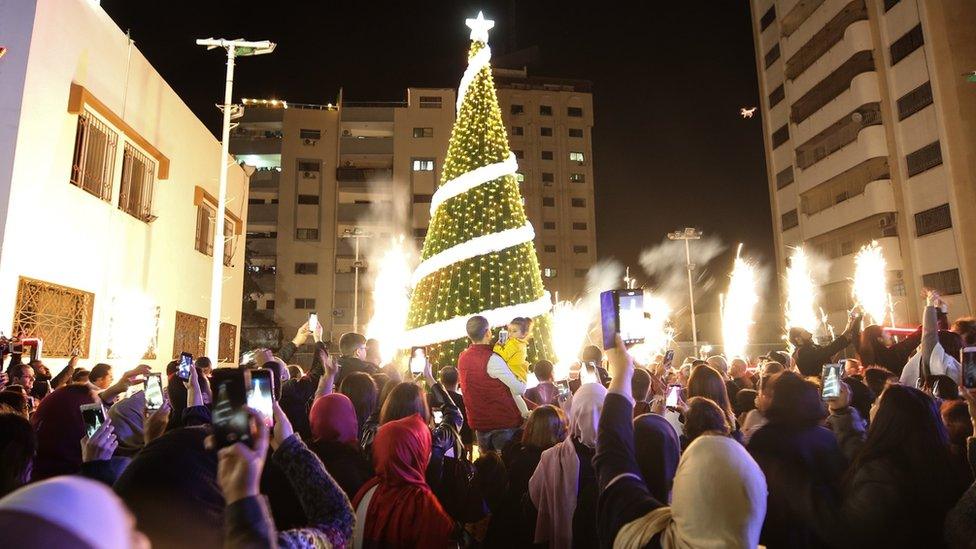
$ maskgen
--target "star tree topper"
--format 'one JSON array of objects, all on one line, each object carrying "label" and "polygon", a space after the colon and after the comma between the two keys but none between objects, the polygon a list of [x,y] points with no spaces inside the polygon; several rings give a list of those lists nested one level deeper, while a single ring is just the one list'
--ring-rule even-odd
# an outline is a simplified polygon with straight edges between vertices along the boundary
[{"label": "star tree topper", "polygon": [[484,43],[488,43],[488,31],[494,27],[494,20],[485,20],[483,14],[480,10],[476,19],[466,19],[466,24],[471,30],[470,39],[473,41],[479,41]]}]

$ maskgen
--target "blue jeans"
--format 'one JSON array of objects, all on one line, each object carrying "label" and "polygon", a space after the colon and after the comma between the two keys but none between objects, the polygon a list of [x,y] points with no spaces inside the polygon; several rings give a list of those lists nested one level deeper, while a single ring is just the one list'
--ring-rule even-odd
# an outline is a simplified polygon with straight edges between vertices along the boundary
[{"label": "blue jeans", "polygon": [[508,428],[489,431],[479,431],[476,433],[480,452],[496,451],[500,453],[517,432],[519,428]]}]

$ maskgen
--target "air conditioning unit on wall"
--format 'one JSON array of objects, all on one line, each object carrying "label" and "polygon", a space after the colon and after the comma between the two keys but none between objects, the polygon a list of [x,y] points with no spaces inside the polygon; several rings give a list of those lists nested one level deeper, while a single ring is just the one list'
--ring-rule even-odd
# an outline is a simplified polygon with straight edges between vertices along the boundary
[{"label": "air conditioning unit on wall", "polygon": [[308,146],[314,146],[316,145],[318,140],[309,138],[307,138],[303,140],[303,145]]}]

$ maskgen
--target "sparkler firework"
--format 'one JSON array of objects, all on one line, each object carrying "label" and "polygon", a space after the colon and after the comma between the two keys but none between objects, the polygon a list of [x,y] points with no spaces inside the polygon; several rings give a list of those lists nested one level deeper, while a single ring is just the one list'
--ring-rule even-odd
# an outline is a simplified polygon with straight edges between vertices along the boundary
[{"label": "sparkler firework", "polygon": [[404,244],[404,236],[391,239],[389,246],[380,256],[377,267],[377,275],[373,282],[372,298],[373,302],[373,314],[366,327],[367,337],[376,338],[380,343],[380,355],[384,363],[391,361],[399,350],[405,347],[403,339],[409,307],[411,289],[409,283],[413,270],[409,253]]},{"label": "sparkler firework", "polygon": [[759,300],[757,289],[758,277],[756,267],[741,257],[742,244],[738,248],[722,313],[722,329],[724,353],[729,359],[736,357],[746,357],[746,349],[749,342],[751,328],[754,323],[755,310]]},{"label": "sparkler firework", "polygon": [[790,264],[786,271],[787,296],[786,317],[786,328],[801,327],[812,333],[816,333],[820,321],[815,314],[815,306],[817,290],[813,280],[808,257],[801,246],[793,250],[790,260]]},{"label": "sparkler firework", "polygon": [[886,280],[886,261],[881,248],[875,240],[862,247],[855,256],[855,270],[852,289],[855,302],[860,305],[866,316],[867,322],[880,325],[884,324],[889,302]]}]

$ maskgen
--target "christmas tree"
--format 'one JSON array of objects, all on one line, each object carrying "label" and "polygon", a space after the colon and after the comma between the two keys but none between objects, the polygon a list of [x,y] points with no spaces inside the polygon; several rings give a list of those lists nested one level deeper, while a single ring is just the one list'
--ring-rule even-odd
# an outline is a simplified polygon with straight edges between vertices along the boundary
[{"label": "christmas tree", "polygon": [[500,327],[516,317],[534,318],[533,342],[530,346],[530,359],[551,357],[550,320],[551,297],[544,288],[533,240],[535,233],[525,214],[515,174],[518,168],[514,154],[510,150],[491,72],[488,30],[495,24],[479,13],[478,18],[465,21],[472,31],[469,62],[458,89],[457,114],[439,187],[432,199],[430,227],[424,243],[421,260],[413,276],[414,287],[408,316],[406,340],[413,346],[426,346],[431,362],[442,365],[455,364],[458,353],[467,346],[465,323],[473,315],[484,315],[494,327]]}]

